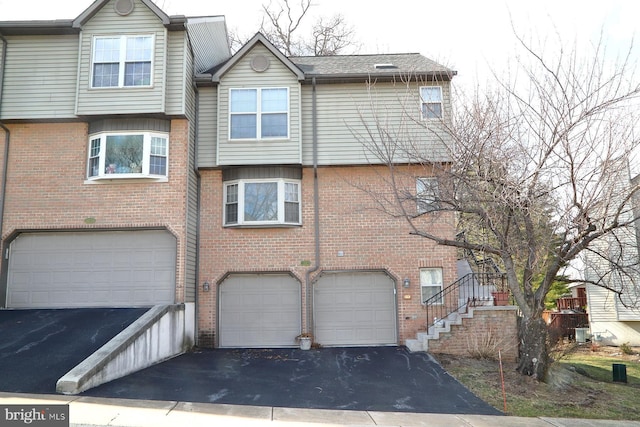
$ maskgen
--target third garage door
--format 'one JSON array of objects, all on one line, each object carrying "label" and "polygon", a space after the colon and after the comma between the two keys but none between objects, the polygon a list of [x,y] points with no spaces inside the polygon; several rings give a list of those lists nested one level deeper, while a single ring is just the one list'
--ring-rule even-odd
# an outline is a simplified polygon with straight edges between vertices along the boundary
[{"label": "third garage door", "polygon": [[301,290],[300,283],[290,275],[284,274],[231,274],[220,284],[219,305],[219,347],[257,348],[282,347],[292,347],[296,345],[295,337],[300,333],[301,323]]},{"label": "third garage door", "polygon": [[143,230],[138,231],[97,231],[26,233],[20,235],[11,244],[8,273],[7,307],[12,308],[126,307],[175,303],[176,238],[167,232],[159,230]]},{"label": "third garage door", "polygon": [[338,273],[324,273],[317,281],[314,286],[314,325],[315,339],[320,345],[333,346],[396,345],[397,341],[395,283],[389,276],[382,272],[340,272]]}]

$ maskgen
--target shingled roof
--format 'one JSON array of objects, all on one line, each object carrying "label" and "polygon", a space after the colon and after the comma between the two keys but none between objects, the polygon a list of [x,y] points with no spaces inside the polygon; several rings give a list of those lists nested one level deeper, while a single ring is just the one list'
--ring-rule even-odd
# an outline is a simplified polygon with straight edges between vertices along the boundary
[{"label": "shingled roof", "polygon": [[302,70],[306,77],[315,77],[319,79],[342,80],[347,80],[364,77],[381,78],[396,77],[400,75],[420,75],[433,78],[439,78],[448,80],[456,74],[456,72],[433,61],[417,53],[401,54],[350,55],[295,57],[289,57],[290,61]]}]

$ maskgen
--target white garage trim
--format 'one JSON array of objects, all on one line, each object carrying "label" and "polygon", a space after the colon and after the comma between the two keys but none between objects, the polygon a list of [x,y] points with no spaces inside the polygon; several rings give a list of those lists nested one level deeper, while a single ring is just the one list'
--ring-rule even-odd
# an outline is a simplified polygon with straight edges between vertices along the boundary
[{"label": "white garage trim", "polygon": [[325,346],[397,345],[397,325],[395,281],[384,272],[368,272],[355,271],[351,272],[325,272],[317,280],[313,288],[314,335],[316,343]]},{"label": "white garage trim", "polygon": [[219,335],[218,346],[226,348],[260,348],[293,347],[297,345],[295,338],[301,332],[301,283],[289,274],[231,274],[219,284]]},{"label": "white garage trim", "polygon": [[160,230],[139,231],[94,231],[23,233],[11,242],[9,254],[6,307],[12,308],[123,307],[148,306],[159,304],[171,304],[175,302],[176,240],[169,232]]}]

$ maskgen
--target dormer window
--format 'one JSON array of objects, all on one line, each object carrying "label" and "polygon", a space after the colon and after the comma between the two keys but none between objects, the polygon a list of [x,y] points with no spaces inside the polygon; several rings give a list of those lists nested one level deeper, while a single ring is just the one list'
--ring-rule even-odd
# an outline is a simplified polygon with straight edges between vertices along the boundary
[{"label": "dormer window", "polygon": [[138,87],[151,86],[152,76],[153,35],[133,35],[127,36],[94,37],[93,42],[92,71],[91,87],[96,88],[121,87]]}]

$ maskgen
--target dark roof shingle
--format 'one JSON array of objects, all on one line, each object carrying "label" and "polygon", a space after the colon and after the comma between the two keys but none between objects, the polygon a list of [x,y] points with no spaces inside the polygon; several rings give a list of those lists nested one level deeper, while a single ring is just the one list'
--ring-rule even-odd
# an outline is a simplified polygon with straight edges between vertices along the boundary
[{"label": "dark roof shingle", "polygon": [[422,74],[429,75],[454,76],[456,72],[433,61],[417,53],[409,53],[407,54],[389,54],[324,56],[290,57],[289,59],[308,76],[320,76],[324,77],[358,75],[382,76],[410,74]]}]

